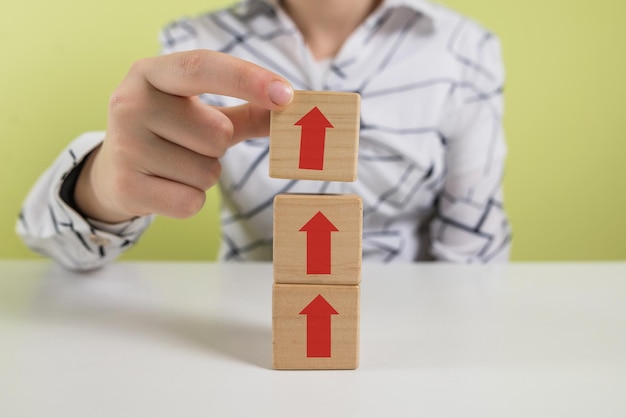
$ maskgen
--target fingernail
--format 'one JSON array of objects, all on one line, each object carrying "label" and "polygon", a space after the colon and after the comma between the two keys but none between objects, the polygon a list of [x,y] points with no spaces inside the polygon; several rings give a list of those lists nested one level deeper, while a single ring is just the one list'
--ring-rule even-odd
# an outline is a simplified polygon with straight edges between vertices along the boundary
[{"label": "fingernail", "polygon": [[291,86],[284,82],[276,80],[270,83],[269,87],[268,92],[270,99],[274,104],[282,106],[290,103],[292,99],[293,95],[293,90]]}]

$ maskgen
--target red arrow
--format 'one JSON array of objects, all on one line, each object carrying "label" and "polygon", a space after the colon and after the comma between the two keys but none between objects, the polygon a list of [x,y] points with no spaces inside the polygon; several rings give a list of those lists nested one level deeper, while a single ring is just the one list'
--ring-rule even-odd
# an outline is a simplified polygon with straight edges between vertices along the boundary
[{"label": "red arrow", "polygon": [[331,274],[331,233],[338,230],[324,215],[320,210],[298,231],[307,232],[307,242],[306,246],[307,256],[307,274]]},{"label": "red arrow", "polygon": [[299,169],[323,170],[326,129],[334,127],[316,106],[315,107],[294,124],[302,127],[301,133]]},{"label": "red arrow", "polygon": [[299,314],[307,315],[307,357],[331,357],[331,315],[339,314],[320,294],[309,303]]}]

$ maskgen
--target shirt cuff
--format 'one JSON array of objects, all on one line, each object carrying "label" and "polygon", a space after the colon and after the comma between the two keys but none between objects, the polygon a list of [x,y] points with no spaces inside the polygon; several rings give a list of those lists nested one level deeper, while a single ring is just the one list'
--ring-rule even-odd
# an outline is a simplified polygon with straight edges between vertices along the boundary
[{"label": "shirt cuff", "polygon": [[106,224],[89,219],[81,214],[75,207],[62,198],[62,194],[73,196],[73,188],[70,183],[65,184],[66,179],[70,182],[77,177],[78,168],[85,157],[102,142],[103,134],[95,132],[85,134],[73,141],[46,172],[40,177],[29,193],[24,203],[16,228],[17,232],[28,246],[35,251],[50,257],[68,269],[77,270],[89,270],[101,267],[115,259],[134,244],[152,221],[153,216],[141,217],[119,224]]},{"label": "shirt cuff", "polygon": [[83,167],[87,158],[96,147],[86,148],[78,147],[80,151],[75,151],[75,161],[72,167],[69,167],[55,187],[51,197],[54,201],[53,206],[68,220],[64,223],[81,244],[77,250],[80,255],[75,262],[81,264],[72,268],[86,269],[97,268],[117,258],[137,241],[150,224],[153,216],[137,217],[125,222],[112,224],[95,220],[88,217],[78,208],[74,199],[74,190],[80,171]]}]

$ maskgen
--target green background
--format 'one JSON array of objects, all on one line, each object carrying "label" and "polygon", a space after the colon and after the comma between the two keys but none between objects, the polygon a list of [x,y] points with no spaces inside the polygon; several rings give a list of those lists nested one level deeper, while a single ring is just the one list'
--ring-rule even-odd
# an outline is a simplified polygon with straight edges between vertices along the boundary
[{"label": "green background", "polygon": [[[474,18],[493,30],[502,39],[507,75],[505,124],[510,152],[505,181],[506,205],[514,227],[513,260],[597,260],[626,259],[626,201],[624,197],[626,110],[626,25],[622,24],[626,9],[624,0],[598,0],[594,2],[570,0],[495,1],[491,0],[445,0],[445,4]],[[226,5],[231,1],[199,1],[153,2],[110,0],[106,2],[90,2],[33,0],[20,2],[4,2],[0,9],[0,258],[35,257],[20,242],[13,232],[15,219],[28,188],[68,142],[84,131],[105,129],[107,99],[134,60],[158,53],[157,34],[161,27],[177,17],[196,14]],[[130,259],[214,259],[219,235],[216,218],[217,194],[211,190],[209,202],[202,212],[188,221],[159,218],[137,246],[123,257]]]}]

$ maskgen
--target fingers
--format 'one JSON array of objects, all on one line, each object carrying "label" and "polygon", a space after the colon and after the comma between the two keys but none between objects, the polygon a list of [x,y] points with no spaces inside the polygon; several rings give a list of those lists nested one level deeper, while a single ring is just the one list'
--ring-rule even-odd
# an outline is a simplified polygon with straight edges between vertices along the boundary
[{"label": "fingers", "polygon": [[255,104],[263,108],[272,110],[290,103],[294,92],[288,82],[274,73],[254,64],[219,52],[206,50],[194,50],[145,59],[137,62],[130,72],[144,78],[152,86],[158,90],[171,95],[190,97],[199,95],[203,93],[209,93],[239,98]]},{"label": "fingers", "polygon": [[[198,97],[189,97],[167,94],[137,79],[136,74],[126,78],[111,97],[109,104],[109,135],[124,132],[121,136],[144,137],[148,134],[153,134],[203,155],[219,158],[223,155],[227,148],[243,140],[268,135],[269,131],[269,111],[263,107],[250,103],[230,108],[217,108],[205,105]],[[250,64],[236,59],[237,63]],[[252,66],[263,71],[260,67]]]},{"label": "fingers", "polygon": [[201,191],[206,191],[216,184],[221,173],[221,165],[217,159],[193,152],[181,146],[159,138],[154,138],[143,141],[142,159],[136,162],[139,166],[138,170],[144,174],[169,180],[195,188]]},{"label": "fingers", "polygon": [[[218,109],[205,105],[196,97],[189,98],[172,96],[156,91],[152,93],[151,106],[144,117],[143,124],[134,134],[136,137],[143,136],[163,138],[173,143],[181,146],[195,153],[214,158],[220,158],[225,152],[227,148],[233,145],[233,135],[234,129],[232,121]],[[132,118],[137,115],[126,113],[123,120],[118,122],[122,124],[128,129],[133,123]]]},{"label": "fingers", "polygon": [[243,105],[218,109],[230,120],[233,127],[231,145],[233,145],[244,140],[252,138],[269,136],[270,126],[270,112],[267,110],[250,103]]},{"label": "fingers", "polygon": [[153,213],[173,218],[182,219],[188,218],[198,213],[203,206],[206,200],[206,193],[193,187],[163,178],[146,175],[144,179],[140,182],[133,183],[131,189],[134,193],[135,201],[141,204],[136,209],[129,207],[129,211],[136,212],[140,211],[147,215]]},{"label": "fingers", "polygon": [[77,181],[75,197],[80,208],[91,218],[105,222],[116,223],[124,221],[136,216],[156,214],[177,218],[186,218],[195,214],[202,208],[205,200],[205,192],[217,182],[222,168],[218,160],[196,154],[179,146],[158,138],[153,138],[135,146],[135,151],[130,153],[124,152],[123,161],[118,158],[111,160],[117,153],[104,145],[94,151],[90,156]]},{"label": "fingers", "polygon": [[[144,111],[138,109],[134,111],[115,109],[110,110],[117,115],[109,120],[109,131],[111,135],[115,132],[122,131],[134,138],[155,137],[162,138],[202,155],[215,158],[221,158],[228,148],[243,140],[269,135],[270,111],[248,103],[240,106],[217,108],[205,105],[198,98],[174,97],[156,91],[150,101],[152,105]],[[146,113],[139,124],[138,115]]]},{"label": "fingers", "polygon": [[[253,137],[266,136],[269,132],[269,111],[288,104],[293,96],[293,89],[283,78],[254,64],[214,51],[198,50],[139,60],[110,98],[106,138],[99,152],[95,153],[87,170],[79,178],[81,192],[77,194],[80,205],[88,216],[107,222],[117,222],[136,216],[154,213],[177,218],[188,217],[199,211],[204,203],[205,191],[217,182],[221,169],[218,159],[235,143]],[[203,93],[231,96],[245,100],[247,104],[230,108],[218,108],[204,105],[197,96]]]}]

